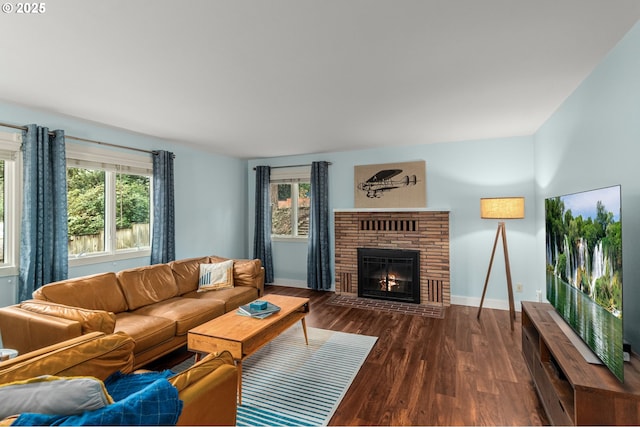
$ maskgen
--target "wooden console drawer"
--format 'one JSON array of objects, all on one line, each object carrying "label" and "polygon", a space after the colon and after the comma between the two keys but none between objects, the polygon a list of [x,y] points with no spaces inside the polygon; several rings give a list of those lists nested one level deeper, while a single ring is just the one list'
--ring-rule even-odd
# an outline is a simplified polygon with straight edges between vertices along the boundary
[{"label": "wooden console drawer", "polygon": [[533,340],[525,330],[523,330],[522,335],[522,350],[523,356],[528,367],[533,375],[533,363],[536,358],[538,342],[533,342]]},{"label": "wooden console drawer", "polygon": [[549,375],[548,369],[540,359],[536,359],[533,363],[534,368],[533,371],[534,380],[540,398],[550,420],[553,425],[574,425],[570,414],[568,414],[554,385],[552,380]]}]

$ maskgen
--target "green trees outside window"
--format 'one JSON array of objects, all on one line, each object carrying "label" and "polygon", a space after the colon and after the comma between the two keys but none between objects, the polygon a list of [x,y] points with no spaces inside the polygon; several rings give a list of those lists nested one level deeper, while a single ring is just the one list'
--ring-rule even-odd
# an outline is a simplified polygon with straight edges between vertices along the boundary
[{"label": "green trees outside window", "polygon": [[[146,248],[150,246],[150,177],[142,175],[124,174],[109,171],[70,167],[67,170],[69,239],[69,256],[75,256],[103,252],[110,249],[119,250]],[[115,237],[109,231],[115,229]]]}]

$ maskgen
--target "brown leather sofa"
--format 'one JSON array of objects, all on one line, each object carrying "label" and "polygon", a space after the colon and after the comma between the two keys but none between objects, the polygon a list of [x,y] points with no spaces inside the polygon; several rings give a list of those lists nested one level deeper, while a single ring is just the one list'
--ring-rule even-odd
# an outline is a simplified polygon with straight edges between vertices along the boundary
[{"label": "brown leather sofa", "polygon": [[33,292],[33,299],[8,307],[0,308],[0,326],[5,348],[17,349],[20,354],[96,331],[105,333],[124,332],[133,338],[135,344],[133,368],[136,369],[186,344],[188,330],[262,296],[264,289],[264,271],[259,260],[234,260],[234,287],[197,293],[200,264],[220,262],[228,259],[215,256],[208,256],[174,261],[166,264],[159,264],[69,279],[45,285]]},{"label": "brown leather sofa", "polygon": [[[131,337],[122,332],[111,334],[93,332],[34,351],[0,363],[0,382],[5,383],[29,379],[41,375],[72,376],[93,376],[103,381],[114,372],[132,373],[134,364],[133,351],[135,343]],[[230,354],[224,351],[219,356],[209,355],[185,371],[177,374],[169,379],[170,383],[178,389],[178,396],[183,402],[183,409],[178,421],[178,425],[235,425],[236,419],[237,379],[238,373]],[[17,417],[10,417],[0,422],[0,425],[10,425]]]}]

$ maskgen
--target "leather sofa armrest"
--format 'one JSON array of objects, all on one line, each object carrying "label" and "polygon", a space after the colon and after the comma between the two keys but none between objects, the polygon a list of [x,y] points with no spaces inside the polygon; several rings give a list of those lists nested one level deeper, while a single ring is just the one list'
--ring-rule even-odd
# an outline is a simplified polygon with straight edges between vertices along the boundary
[{"label": "leather sofa armrest", "polygon": [[0,330],[2,334],[4,348],[11,348],[16,350],[21,354],[25,353],[82,335],[82,325],[78,321],[24,310],[16,306],[0,307]]},{"label": "leather sofa armrest", "polygon": [[258,296],[261,297],[264,295],[264,285],[265,271],[264,267],[261,267],[259,276],[257,279],[258,286],[257,287],[259,294]]},{"label": "leather sofa armrest", "polygon": [[13,424],[17,419],[20,416],[18,415],[13,415],[1,420],[0,421],[0,426],[9,426]]},{"label": "leather sofa armrest", "polygon": [[63,341],[35,350],[25,353],[21,353],[14,358],[0,362],[0,373],[13,366],[18,365],[35,358],[63,349],[71,348],[74,345],[90,341],[105,335],[105,334],[97,332],[86,334],[78,337]]},{"label": "leather sofa armrest", "polygon": [[133,371],[134,358],[133,353],[135,342],[130,336],[123,332],[118,332],[111,334],[105,334],[98,331],[43,348],[0,363],[0,377],[3,382],[18,381],[45,374],[63,376],[92,376],[104,381],[108,376],[117,371],[128,373]]},{"label": "leather sofa armrest", "polygon": [[229,352],[225,351],[218,355],[210,354],[190,368],[174,376],[168,380],[179,390],[179,397],[184,403],[183,410],[178,420],[177,425],[236,425],[237,405],[238,371]]},{"label": "leather sofa armrest", "polygon": [[33,299],[24,301],[18,305],[22,309],[31,312],[49,315],[76,321],[81,323],[82,331],[83,335],[92,332],[102,332],[106,334],[113,333],[115,329],[116,317],[114,313],[101,310],[94,310],[60,304]]}]

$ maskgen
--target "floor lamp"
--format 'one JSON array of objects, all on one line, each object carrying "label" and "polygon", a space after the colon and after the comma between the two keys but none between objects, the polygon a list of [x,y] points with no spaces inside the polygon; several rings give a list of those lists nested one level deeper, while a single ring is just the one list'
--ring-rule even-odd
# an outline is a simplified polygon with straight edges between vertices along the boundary
[{"label": "floor lamp", "polygon": [[[501,220],[510,219],[520,219],[524,218],[524,197],[507,197],[505,198],[481,198],[480,203],[481,218],[486,219],[497,219]],[[504,253],[510,316],[511,331],[514,331],[515,309],[507,243],[505,221],[499,221],[485,282],[477,317],[479,320],[487,288],[496,249],[499,237],[502,236],[502,241]]]}]

